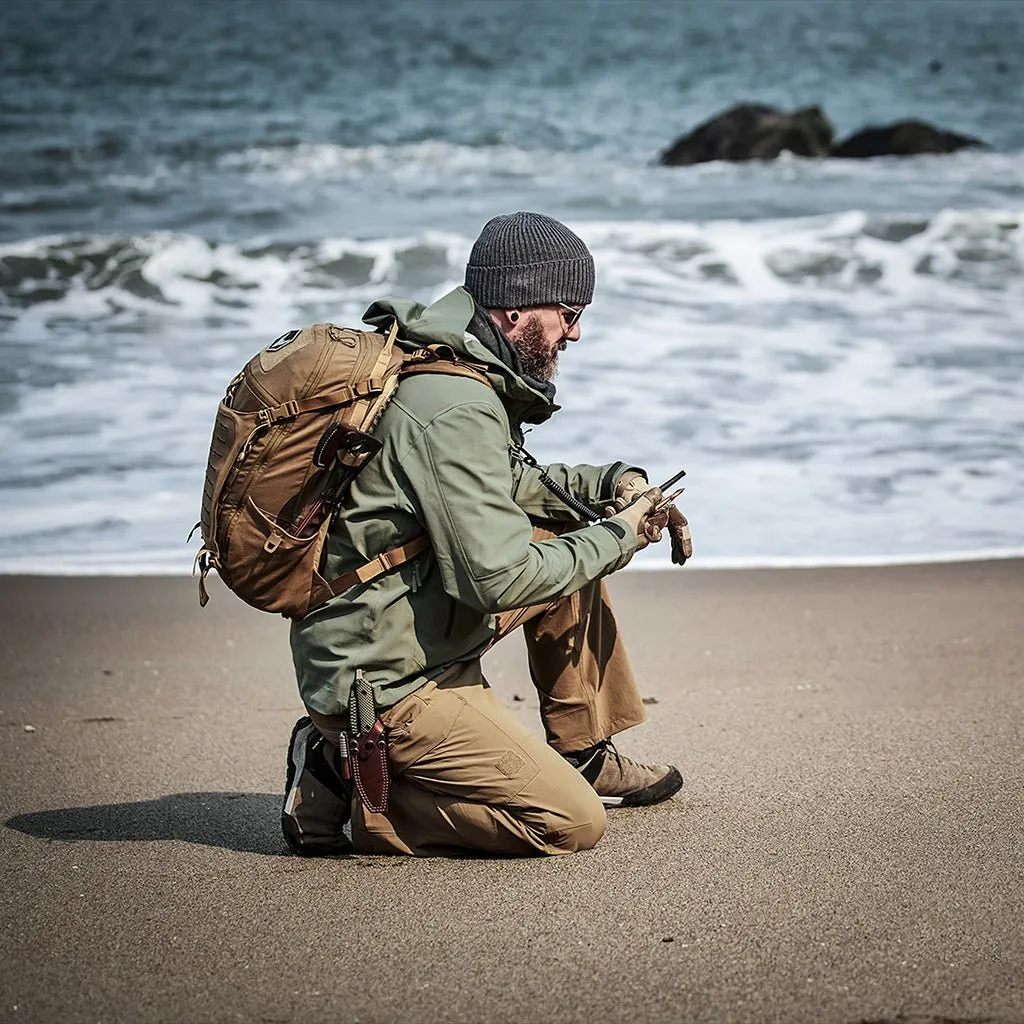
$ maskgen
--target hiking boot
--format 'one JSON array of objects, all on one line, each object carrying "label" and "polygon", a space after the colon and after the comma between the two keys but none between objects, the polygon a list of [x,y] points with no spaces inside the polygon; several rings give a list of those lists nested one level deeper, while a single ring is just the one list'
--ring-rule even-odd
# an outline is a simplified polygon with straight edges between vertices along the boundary
[{"label": "hiking boot", "polygon": [[317,855],[326,856],[352,853],[351,841],[343,830],[351,815],[352,784],[340,776],[338,749],[326,741],[307,716],[296,721],[289,745],[285,794],[281,816],[282,831],[287,844],[294,853],[309,856]]},{"label": "hiking boot", "polygon": [[682,775],[674,766],[641,764],[619,753],[610,738],[583,751],[564,755],[592,786],[605,806],[637,806],[654,804],[672,797],[683,785]]}]

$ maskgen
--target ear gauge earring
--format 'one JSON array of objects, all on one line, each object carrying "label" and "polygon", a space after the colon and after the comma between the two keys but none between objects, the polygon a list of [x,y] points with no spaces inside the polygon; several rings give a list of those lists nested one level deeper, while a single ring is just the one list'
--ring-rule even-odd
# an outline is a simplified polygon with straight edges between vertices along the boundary
[{"label": "ear gauge earring", "polygon": [[511,311],[508,315],[510,322],[515,323],[519,321],[520,317],[520,313],[517,311]]}]

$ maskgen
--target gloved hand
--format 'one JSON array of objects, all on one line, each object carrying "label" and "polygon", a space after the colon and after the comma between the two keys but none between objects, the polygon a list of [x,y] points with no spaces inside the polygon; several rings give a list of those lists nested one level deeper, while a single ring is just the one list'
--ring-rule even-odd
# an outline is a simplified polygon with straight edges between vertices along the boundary
[{"label": "gloved hand", "polygon": [[637,550],[641,550],[650,544],[660,542],[662,533],[668,522],[668,512],[664,511],[652,514],[652,511],[662,499],[661,490],[656,487],[644,490],[639,497],[627,504],[621,497],[616,500],[615,513],[611,518],[618,521],[626,529],[637,536]]},{"label": "gloved hand", "polygon": [[616,483],[615,499],[625,499],[625,505],[651,488],[644,473],[638,470],[626,470]]},{"label": "gloved hand", "polygon": [[673,563],[682,566],[692,554],[692,543],[687,518],[672,504],[667,511],[667,526],[671,542],[671,558]]},{"label": "gloved hand", "polygon": [[[673,504],[663,513],[651,517],[648,521],[651,534],[650,542],[658,542],[661,538],[661,531],[667,526],[672,546],[671,559],[673,563],[682,566],[692,554],[692,541],[686,518]],[[616,502],[605,509],[607,515],[613,516],[639,495],[648,492],[656,495],[655,504],[663,500],[662,492],[656,487],[650,487],[643,473],[636,470],[629,470],[622,475],[616,485]]]},{"label": "gloved hand", "polygon": [[628,470],[621,476],[616,485],[615,498],[612,502],[604,507],[605,515],[610,517],[614,516],[639,496],[649,491],[656,495],[655,504],[662,500],[662,491],[657,487],[652,487],[642,472],[635,470]]}]

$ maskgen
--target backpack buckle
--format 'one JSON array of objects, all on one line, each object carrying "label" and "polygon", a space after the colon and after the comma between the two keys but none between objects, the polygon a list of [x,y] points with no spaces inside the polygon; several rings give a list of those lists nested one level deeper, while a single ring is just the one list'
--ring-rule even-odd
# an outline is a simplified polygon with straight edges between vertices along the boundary
[{"label": "backpack buckle", "polygon": [[193,565],[193,577],[198,567],[200,572],[199,585],[199,601],[200,607],[205,607],[209,601],[209,595],[205,583],[206,578],[211,569],[219,566],[216,557],[211,549],[204,546],[196,555]]},{"label": "backpack buckle", "polygon": [[299,402],[295,400],[291,400],[280,405],[259,410],[256,416],[257,421],[271,425],[281,421],[297,417],[301,410]]}]

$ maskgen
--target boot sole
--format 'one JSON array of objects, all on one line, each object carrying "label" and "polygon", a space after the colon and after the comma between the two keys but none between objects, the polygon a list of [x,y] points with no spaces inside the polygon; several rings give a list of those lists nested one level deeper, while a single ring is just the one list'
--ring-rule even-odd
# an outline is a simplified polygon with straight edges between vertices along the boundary
[{"label": "boot sole", "polygon": [[603,805],[607,807],[625,807],[646,806],[662,802],[670,798],[682,788],[683,780],[680,772],[674,767],[661,779],[652,785],[641,790],[621,796],[600,796]]}]

